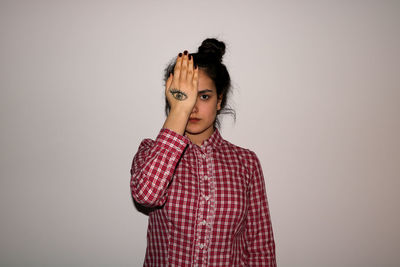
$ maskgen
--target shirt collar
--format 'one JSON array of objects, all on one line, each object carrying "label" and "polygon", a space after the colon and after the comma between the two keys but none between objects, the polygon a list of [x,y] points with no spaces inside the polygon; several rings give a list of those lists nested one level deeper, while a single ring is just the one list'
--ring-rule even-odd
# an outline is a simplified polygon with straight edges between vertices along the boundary
[{"label": "shirt collar", "polygon": [[[214,148],[215,149],[222,145],[224,139],[222,137],[218,129],[216,127],[213,133],[210,137],[203,141],[202,145],[198,148],[202,149]],[[197,146],[191,142],[190,143],[189,142],[191,148],[192,147]]]}]

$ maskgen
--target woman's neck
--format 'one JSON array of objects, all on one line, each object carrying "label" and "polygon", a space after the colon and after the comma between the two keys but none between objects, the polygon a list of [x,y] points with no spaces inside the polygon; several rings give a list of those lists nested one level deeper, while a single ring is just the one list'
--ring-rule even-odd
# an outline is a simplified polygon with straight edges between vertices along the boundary
[{"label": "woman's neck", "polygon": [[211,127],[200,133],[190,133],[186,132],[185,135],[189,138],[191,142],[199,146],[201,146],[205,140],[207,140],[214,132],[215,131],[214,126],[211,126]]}]

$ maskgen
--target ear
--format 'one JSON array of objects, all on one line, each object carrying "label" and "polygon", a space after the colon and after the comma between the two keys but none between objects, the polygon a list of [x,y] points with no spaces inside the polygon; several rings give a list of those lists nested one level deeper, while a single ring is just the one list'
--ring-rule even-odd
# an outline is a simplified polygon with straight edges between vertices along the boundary
[{"label": "ear", "polygon": [[217,111],[219,111],[221,109],[222,95],[220,95],[219,97],[218,95],[217,104]]}]

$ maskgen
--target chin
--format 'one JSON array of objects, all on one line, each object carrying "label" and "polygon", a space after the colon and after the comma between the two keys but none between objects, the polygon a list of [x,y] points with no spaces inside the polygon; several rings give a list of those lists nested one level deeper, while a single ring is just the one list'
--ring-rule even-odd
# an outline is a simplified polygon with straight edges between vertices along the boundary
[{"label": "chin", "polygon": [[209,129],[210,127],[213,128],[213,125],[207,126],[191,125],[187,127],[185,131],[190,134],[193,135],[199,134],[203,133]]},{"label": "chin", "polygon": [[191,128],[186,128],[186,129],[185,131],[190,134],[194,135],[195,134],[199,134],[205,131],[205,129],[197,129],[193,127],[189,127]]}]

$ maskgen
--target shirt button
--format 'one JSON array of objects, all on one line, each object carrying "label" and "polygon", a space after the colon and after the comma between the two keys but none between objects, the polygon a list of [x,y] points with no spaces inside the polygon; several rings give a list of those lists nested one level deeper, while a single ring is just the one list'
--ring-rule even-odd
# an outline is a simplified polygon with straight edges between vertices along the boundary
[{"label": "shirt button", "polygon": [[205,196],[207,195],[204,195],[205,200],[207,201],[211,198],[210,197],[209,195]]},{"label": "shirt button", "polygon": [[206,155],[204,154],[202,154],[202,158],[205,159],[206,157]]},{"label": "shirt button", "polygon": [[205,179],[203,180],[207,180],[209,178],[206,174],[203,178]]},{"label": "shirt button", "polygon": [[204,244],[199,244],[200,249],[203,249],[204,248]]},{"label": "shirt button", "polygon": [[206,225],[206,220],[204,220],[200,222],[199,225]]}]

